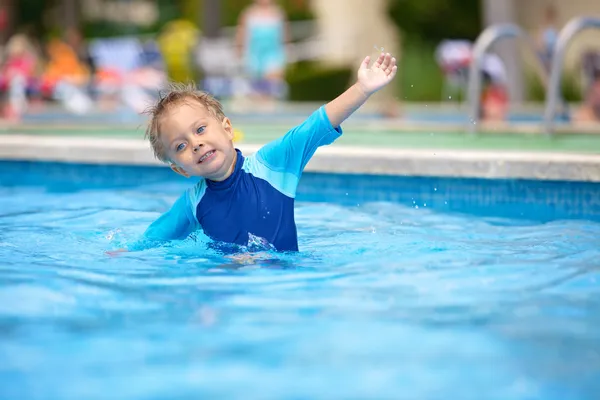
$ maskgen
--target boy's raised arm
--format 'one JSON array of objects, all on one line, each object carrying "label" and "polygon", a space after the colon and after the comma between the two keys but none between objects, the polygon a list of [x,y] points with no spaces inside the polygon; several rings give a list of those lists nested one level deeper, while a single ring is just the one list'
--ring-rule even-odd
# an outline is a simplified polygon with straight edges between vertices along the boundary
[{"label": "boy's raised arm", "polygon": [[325,110],[327,115],[333,127],[337,127],[366,102],[371,95],[386,85],[393,79],[397,72],[396,59],[392,57],[389,53],[385,54],[382,53],[370,68],[370,58],[368,55],[362,62],[357,75],[357,82],[351,87],[335,99],[325,105]]}]

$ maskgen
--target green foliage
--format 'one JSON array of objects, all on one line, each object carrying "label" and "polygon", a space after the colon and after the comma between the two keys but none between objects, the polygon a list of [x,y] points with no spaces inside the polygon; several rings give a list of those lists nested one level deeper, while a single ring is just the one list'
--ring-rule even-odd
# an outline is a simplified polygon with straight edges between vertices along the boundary
[{"label": "green foliage", "polygon": [[402,56],[400,60],[399,73],[395,80],[400,87],[401,100],[410,102],[431,101],[440,101],[443,82],[443,76],[440,69],[435,60],[434,55],[435,45],[414,40],[412,41],[404,41]]},{"label": "green foliage", "polygon": [[[280,5],[285,10],[288,20],[295,21],[309,20],[314,18],[314,17],[310,9],[310,0],[280,0],[275,2]],[[253,0],[222,0],[221,17],[222,26],[233,26],[237,25],[238,17],[244,8],[253,3]]]},{"label": "green foliage", "polygon": [[44,23],[44,18],[46,10],[48,9],[56,3],[56,1],[34,0],[17,0],[19,1],[14,1],[15,5],[14,11],[16,16],[16,20],[20,31],[24,31],[34,36],[39,37],[45,35],[47,32],[48,27]]},{"label": "green foliage", "polygon": [[286,72],[286,80],[289,86],[289,100],[294,101],[320,101],[331,100],[347,89],[353,72],[350,68],[331,68],[325,67],[315,62],[302,62],[290,66]]},{"label": "green foliage", "polygon": [[[563,99],[568,102],[578,102],[582,100],[581,87],[574,73],[566,71],[561,80],[561,94]],[[541,102],[545,101],[546,90],[538,76],[530,71],[526,74],[527,96],[532,101]]]},{"label": "green foliage", "polygon": [[443,82],[443,75],[434,58],[435,47],[444,39],[464,39],[475,40],[481,31],[481,0],[390,0],[388,11],[391,19],[402,33],[403,50],[400,62],[398,83],[401,91],[401,99],[405,101],[441,101]]},{"label": "green foliage", "polygon": [[390,18],[407,37],[411,38],[416,37],[428,42],[435,43],[447,38],[476,39],[482,28],[481,18],[482,12],[480,0],[391,0],[388,10]]}]

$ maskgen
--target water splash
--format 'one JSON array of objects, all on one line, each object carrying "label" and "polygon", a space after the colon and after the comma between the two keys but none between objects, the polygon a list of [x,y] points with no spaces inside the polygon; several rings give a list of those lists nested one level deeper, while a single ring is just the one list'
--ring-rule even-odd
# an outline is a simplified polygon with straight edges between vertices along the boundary
[{"label": "water splash", "polygon": [[273,244],[272,244],[266,239],[249,233],[249,238],[248,243],[245,250],[252,252],[261,251],[276,251],[276,249]]}]

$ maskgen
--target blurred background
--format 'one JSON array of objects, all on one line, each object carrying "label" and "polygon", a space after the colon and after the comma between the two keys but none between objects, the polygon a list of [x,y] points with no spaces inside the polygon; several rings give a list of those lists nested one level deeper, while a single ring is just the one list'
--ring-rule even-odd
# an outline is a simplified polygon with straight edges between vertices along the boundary
[{"label": "blurred background", "polygon": [[[169,81],[191,81],[221,98],[233,111],[256,110],[276,112],[287,104],[322,102],[334,98],[351,84],[361,59],[368,54],[375,55],[382,50],[397,55],[399,74],[393,85],[378,94],[361,115],[401,122],[414,121],[463,122],[469,117],[465,103],[475,42],[486,27],[509,23],[525,31],[525,40],[501,40],[490,48],[481,62],[482,85],[478,95],[478,118],[493,121],[541,122],[553,54],[560,30],[576,16],[600,17],[600,3],[596,0],[368,0],[140,0],[0,0],[0,63],[1,119],[11,124],[59,114],[62,119],[129,114],[136,117]],[[577,35],[570,43],[562,64],[559,120],[571,124],[600,122],[600,29],[588,29]]]}]

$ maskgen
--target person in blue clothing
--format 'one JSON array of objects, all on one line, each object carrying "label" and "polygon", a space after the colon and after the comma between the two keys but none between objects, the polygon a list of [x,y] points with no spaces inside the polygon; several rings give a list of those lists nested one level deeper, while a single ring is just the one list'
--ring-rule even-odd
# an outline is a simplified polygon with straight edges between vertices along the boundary
[{"label": "person in blue clothing", "polygon": [[287,19],[284,10],[272,0],[254,0],[254,3],[247,7],[240,15],[237,28],[236,37],[238,55],[243,61],[247,77],[251,80],[255,93],[268,98],[273,97],[281,97],[284,92],[284,72],[286,61],[286,44],[289,40],[289,31]]},{"label": "person in blue clothing", "polygon": [[554,51],[559,35],[559,30],[557,26],[557,14],[556,10],[552,5],[548,5],[545,11],[544,23],[538,37],[538,54],[544,66],[548,72],[551,70]]},{"label": "person in blue clothing", "polygon": [[151,120],[146,133],[156,157],[170,165],[173,171],[185,177],[200,177],[199,181],[179,198],[170,209],[149,226],[142,239],[128,250],[134,250],[188,237],[194,231],[201,230],[214,241],[243,246],[260,241],[279,251],[298,251],[297,232],[294,217],[294,199],[301,174],[318,147],[333,143],[342,133],[341,124],[369,99],[371,95],[389,83],[397,72],[396,60],[389,54],[382,54],[371,64],[370,57],[366,57],[359,67],[356,83],[335,99],[316,110],[303,122],[278,139],[260,148],[255,154],[244,156],[233,144],[234,130],[230,119],[226,117],[220,103],[209,94],[187,86],[175,86],[148,111]]}]

